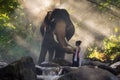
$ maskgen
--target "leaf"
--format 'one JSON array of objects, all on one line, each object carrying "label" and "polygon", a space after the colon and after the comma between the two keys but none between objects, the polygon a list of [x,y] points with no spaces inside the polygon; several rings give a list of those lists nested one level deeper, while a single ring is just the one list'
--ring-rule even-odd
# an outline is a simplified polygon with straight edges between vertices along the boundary
[{"label": "leaf", "polygon": [[117,27],[115,27],[114,30],[116,33],[119,31]]}]

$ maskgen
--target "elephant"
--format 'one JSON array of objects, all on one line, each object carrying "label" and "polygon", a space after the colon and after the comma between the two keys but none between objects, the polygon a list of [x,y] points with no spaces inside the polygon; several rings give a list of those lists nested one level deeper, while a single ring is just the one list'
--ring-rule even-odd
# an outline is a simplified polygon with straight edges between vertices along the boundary
[{"label": "elephant", "polygon": [[[71,39],[75,32],[75,29],[73,24],[70,18],[70,16],[66,9],[61,9],[57,8],[52,11],[49,11],[45,17],[45,18],[42,25],[41,24],[40,31],[44,39],[43,40],[42,44],[41,51],[38,63],[42,63],[40,62],[44,61],[45,56],[48,50],[49,52],[50,58],[53,59],[54,52],[55,54],[54,59],[64,59],[65,55],[65,53],[72,53],[74,52],[73,49],[67,47],[69,46],[68,41]],[[56,36],[56,40],[55,38]]]},{"label": "elephant", "polygon": [[56,47],[56,49],[55,58],[58,59],[59,58],[64,59],[65,55],[65,52],[70,53],[71,52],[75,52],[73,50],[67,47],[68,46],[70,45],[67,43],[70,39],[71,39],[75,32],[75,29],[73,24],[70,18],[70,16],[68,12],[66,11],[68,10],[62,9],[54,9],[52,12],[50,19],[52,22],[51,26],[54,30],[54,32],[57,38],[59,46]]}]

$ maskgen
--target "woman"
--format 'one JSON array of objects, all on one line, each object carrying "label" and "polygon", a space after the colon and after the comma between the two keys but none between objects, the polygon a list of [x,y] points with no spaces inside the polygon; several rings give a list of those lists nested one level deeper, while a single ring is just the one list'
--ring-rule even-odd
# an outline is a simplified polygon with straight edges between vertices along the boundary
[{"label": "woman", "polygon": [[80,46],[82,42],[79,40],[78,41],[77,40],[75,44],[76,46],[75,51],[73,55],[72,64],[73,67],[80,67],[82,62],[82,56],[81,47]]}]

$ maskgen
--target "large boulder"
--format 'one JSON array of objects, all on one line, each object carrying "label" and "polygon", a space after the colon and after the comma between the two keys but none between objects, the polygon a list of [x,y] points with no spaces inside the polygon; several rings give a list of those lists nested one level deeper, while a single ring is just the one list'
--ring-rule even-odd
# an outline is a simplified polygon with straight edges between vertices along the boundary
[{"label": "large boulder", "polygon": [[63,66],[64,67],[60,68],[59,75],[64,75],[68,73],[76,70],[80,68],[79,67],[75,67]]},{"label": "large boulder", "polygon": [[36,80],[36,78],[35,65],[32,58],[30,57],[25,57],[21,58],[21,59],[10,64],[5,67],[1,68],[0,69],[0,80]]},{"label": "large boulder", "polygon": [[116,62],[110,65],[110,67],[115,68],[117,68],[117,66],[120,66],[120,61],[119,61],[117,62]]},{"label": "large boulder", "polygon": [[0,62],[0,68],[2,68],[8,65],[6,62]]},{"label": "large boulder", "polygon": [[102,65],[98,65],[100,66],[96,66],[100,68],[108,71],[115,75],[117,75],[118,74],[116,70],[115,69],[110,67],[111,66]]},{"label": "large boulder", "polygon": [[119,80],[120,80],[120,74],[116,76],[118,77]]},{"label": "large boulder", "polygon": [[118,80],[118,78],[116,76],[109,72],[105,70],[98,68],[92,67],[85,66],[81,67],[78,69],[74,71],[68,73],[60,77],[58,80]]},{"label": "large boulder", "polygon": [[120,55],[116,56],[115,59],[111,62],[114,63],[120,61]]},{"label": "large boulder", "polygon": [[[45,61],[40,64],[41,65],[36,66],[36,70],[38,68],[42,70],[42,75],[54,75],[58,74],[60,66],[60,65],[53,62]],[[37,71],[37,73],[38,73],[38,72]]]},{"label": "large boulder", "polygon": [[119,73],[120,75],[120,61],[119,61],[117,62],[116,62],[110,65],[110,67],[114,69],[118,75]]},{"label": "large boulder", "polygon": [[96,66],[103,65],[108,66],[109,64],[101,62],[102,61],[97,61],[89,59],[84,59],[82,63],[82,65],[89,65]]},{"label": "large boulder", "polygon": [[38,65],[35,65],[36,71],[37,76],[38,75],[42,75],[43,71],[42,72],[42,67]]},{"label": "large boulder", "polygon": [[109,66],[109,63],[104,63],[99,61],[95,61],[88,59],[84,59],[83,63],[84,67],[85,65],[90,66],[96,66],[100,68],[108,71],[116,75],[117,75],[117,73],[115,69]]},{"label": "large boulder", "polygon": [[118,75],[119,73],[120,75],[120,64],[119,67],[118,65],[116,69],[115,69]]},{"label": "large boulder", "polygon": [[60,59],[55,59],[51,61],[53,62],[60,65],[61,66],[72,66],[72,63],[67,61],[68,60]]}]

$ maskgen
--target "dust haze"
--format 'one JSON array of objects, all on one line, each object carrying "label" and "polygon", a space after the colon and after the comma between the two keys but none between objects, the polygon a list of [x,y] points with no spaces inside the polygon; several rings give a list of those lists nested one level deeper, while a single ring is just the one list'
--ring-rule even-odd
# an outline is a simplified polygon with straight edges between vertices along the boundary
[{"label": "dust haze", "polygon": [[[75,33],[71,40],[68,42],[72,45],[75,46],[74,44],[76,40],[80,40],[82,41],[82,45],[81,46],[84,54],[87,54],[87,48],[94,44],[98,44],[98,46],[102,46],[101,42],[105,37],[109,37],[110,35],[114,33],[114,28],[119,26],[120,24],[120,20],[116,18],[117,19],[112,18],[114,17],[112,14],[108,13],[103,13],[99,11],[95,4],[92,3],[86,0],[50,0],[20,0],[20,3],[24,8],[25,13],[27,13],[28,18],[34,25],[35,29],[34,36],[31,37],[33,38],[31,42],[32,43],[28,43],[27,41],[27,37],[26,39],[22,39],[20,36],[16,36],[16,42],[20,45],[30,50],[31,54],[30,55],[34,58],[35,62],[37,62],[40,52],[40,47],[42,42],[42,38],[40,33],[39,30],[41,24],[43,20],[45,15],[46,15],[47,11],[54,9],[55,7],[60,8],[64,8],[69,12],[71,20],[73,21],[75,28]],[[73,55],[67,55],[66,58],[67,60],[71,60],[71,56]],[[29,34],[28,37],[30,36]],[[37,39],[37,43],[36,41]]]}]

